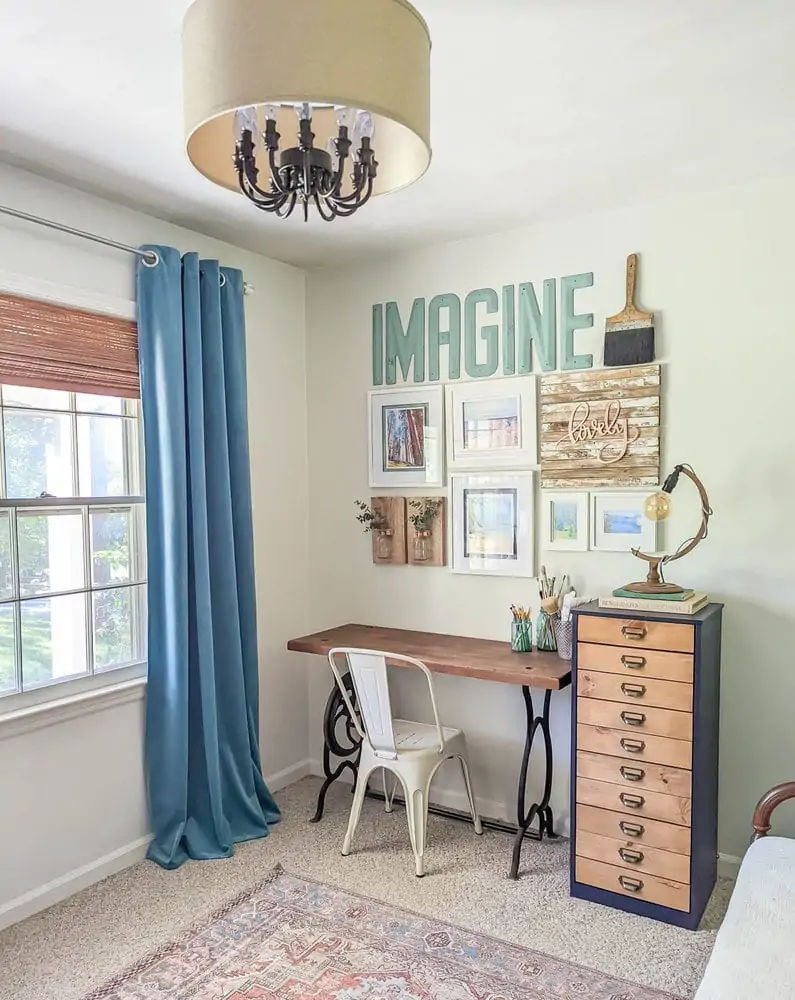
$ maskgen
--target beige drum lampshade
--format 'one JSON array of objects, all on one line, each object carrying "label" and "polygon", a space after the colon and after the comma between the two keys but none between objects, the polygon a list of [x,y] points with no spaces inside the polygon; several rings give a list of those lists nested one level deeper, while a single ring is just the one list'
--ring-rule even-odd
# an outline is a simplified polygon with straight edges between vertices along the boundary
[{"label": "beige drum lampshade", "polygon": [[[215,183],[238,191],[237,176],[233,166],[235,110],[252,106],[311,101],[315,146],[324,150],[328,137],[337,135],[335,105],[370,111],[376,128],[372,143],[379,165],[374,194],[392,191],[416,181],[426,171],[431,157],[429,115],[430,37],[424,20],[407,0],[195,0],[186,15],[183,28],[184,105],[187,153],[195,168]],[[296,144],[298,122],[294,107],[282,107],[276,120],[282,149]]]}]

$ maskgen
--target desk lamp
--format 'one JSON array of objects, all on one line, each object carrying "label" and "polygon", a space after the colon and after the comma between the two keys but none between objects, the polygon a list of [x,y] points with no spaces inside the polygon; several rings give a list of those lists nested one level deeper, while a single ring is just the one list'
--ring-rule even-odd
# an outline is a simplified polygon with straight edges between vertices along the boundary
[{"label": "desk lamp", "polygon": [[664,580],[662,569],[663,565],[680,558],[692,551],[701,540],[707,537],[709,519],[713,512],[710,506],[705,487],[689,464],[676,465],[673,471],[665,480],[661,489],[648,497],[644,504],[644,516],[653,521],[661,521],[667,519],[671,512],[673,505],[671,494],[677,485],[681,474],[693,481],[700,495],[702,520],[699,528],[695,535],[681,544],[672,554],[646,554],[636,548],[631,550],[633,555],[650,563],[646,581],[627,584],[623,590],[643,595],[682,594],[686,589],[678,584],[669,583]]}]

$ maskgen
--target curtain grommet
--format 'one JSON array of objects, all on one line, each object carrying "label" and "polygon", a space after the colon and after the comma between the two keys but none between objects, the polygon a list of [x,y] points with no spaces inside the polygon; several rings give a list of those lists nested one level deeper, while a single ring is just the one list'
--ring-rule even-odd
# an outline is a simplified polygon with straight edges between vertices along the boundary
[{"label": "curtain grommet", "polygon": [[220,287],[224,287],[226,283],[226,277],[225,275],[222,271],[220,274]]},{"label": "curtain grommet", "polygon": [[149,268],[156,267],[160,261],[159,255],[154,251],[143,251],[141,259],[143,265]]}]

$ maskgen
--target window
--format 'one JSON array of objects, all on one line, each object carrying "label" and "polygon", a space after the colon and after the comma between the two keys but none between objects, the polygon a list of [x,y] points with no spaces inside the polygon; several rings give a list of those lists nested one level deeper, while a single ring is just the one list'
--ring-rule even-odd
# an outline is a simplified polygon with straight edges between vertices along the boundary
[{"label": "window", "polygon": [[145,530],[141,460],[141,432],[138,399],[1,384],[0,399],[0,697],[144,663],[146,657],[146,603]]}]

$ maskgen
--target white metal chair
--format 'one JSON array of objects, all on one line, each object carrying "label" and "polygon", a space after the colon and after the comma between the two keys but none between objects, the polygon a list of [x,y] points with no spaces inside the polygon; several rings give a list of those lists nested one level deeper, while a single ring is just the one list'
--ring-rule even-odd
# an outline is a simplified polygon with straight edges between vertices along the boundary
[{"label": "white metal chair", "polygon": [[[444,761],[453,758],[459,758],[476,834],[482,834],[482,827],[470,781],[465,736],[461,730],[442,726],[439,719],[431,672],[424,663],[411,657],[379,651],[344,647],[330,649],[328,657],[336,682],[362,741],[362,746],[354,797],[342,852],[345,857],[350,853],[351,844],[360,816],[369,777],[378,767],[384,770],[385,811],[391,811],[393,790],[388,789],[387,772],[391,772],[400,783],[404,792],[411,845],[415,856],[417,876],[424,876],[424,859],[430,786],[435,773]],[[386,658],[420,669],[426,678],[435,721],[433,725],[392,718]],[[359,710],[354,708],[334,657],[345,655]]]}]

